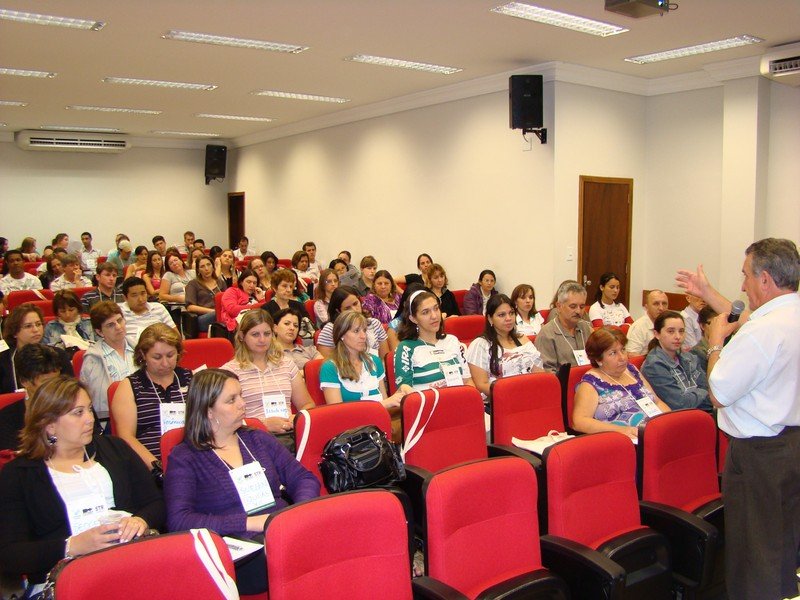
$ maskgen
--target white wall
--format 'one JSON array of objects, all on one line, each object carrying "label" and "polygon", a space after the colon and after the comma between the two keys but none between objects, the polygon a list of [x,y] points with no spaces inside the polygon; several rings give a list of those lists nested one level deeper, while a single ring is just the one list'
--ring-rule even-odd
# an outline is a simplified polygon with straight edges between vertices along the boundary
[{"label": "white wall", "polygon": [[36,238],[40,252],[58,232],[65,232],[77,240],[84,229],[93,233],[96,247],[105,253],[113,246],[116,233],[123,232],[129,235],[134,245],[142,244],[150,246],[153,235],[163,234],[169,243],[181,240],[183,231],[191,229],[208,243],[227,241],[227,183],[212,182],[208,187],[204,181],[204,150],[191,149],[133,148],[121,154],[108,154],[24,151],[12,143],[0,143],[0,235],[9,238],[12,248],[28,235]]},{"label": "white wall", "polygon": [[773,83],[771,87],[770,134],[768,181],[768,198],[766,218],[766,227],[768,235],[800,241],[800,182],[798,178],[800,174],[800,88]]}]

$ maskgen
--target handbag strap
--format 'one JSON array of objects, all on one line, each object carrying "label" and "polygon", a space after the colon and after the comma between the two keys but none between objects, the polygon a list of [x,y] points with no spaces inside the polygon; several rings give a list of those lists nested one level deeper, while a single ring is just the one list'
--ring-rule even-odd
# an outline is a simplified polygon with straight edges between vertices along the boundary
[{"label": "handbag strap", "polygon": [[226,600],[239,600],[239,595],[235,582],[228,574],[223,565],[221,558],[214,542],[207,529],[191,529],[190,531],[194,539],[194,548],[196,553],[212,579],[215,583],[223,596]]},{"label": "handbag strap", "polygon": [[422,436],[436,409],[439,401],[439,393],[438,388],[432,388],[434,393],[434,402],[428,417],[418,432],[417,430],[425,405],[425,394],[421,391],[416,392],[420,397],[420,406],[414,421],[406,438],[401,454],[404,461],[406,455],[418,442]]},{"label": "handbag strap", "polygon": [[296,452],[296,461],[301,462],[307,445],[310,432],[311,422],[311,416],[309,411],[305,409],[299,411],[299,414],[303,415],[305,421],[305,425],[300,443]]}]

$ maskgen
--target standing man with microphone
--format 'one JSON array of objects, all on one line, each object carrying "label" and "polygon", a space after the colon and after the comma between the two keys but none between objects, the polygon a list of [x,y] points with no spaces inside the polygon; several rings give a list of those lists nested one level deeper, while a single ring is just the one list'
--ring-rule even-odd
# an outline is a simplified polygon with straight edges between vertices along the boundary
[{"label": "standing man with microphone", "polygon": [[[751,244],[745,252],[742,290],[746,293],[751,313],[742,315],[739,323],[729,321],[730,303],[710,285],[701,267],[695,272],[679,271],[676,280],[690,293],[702,297],[721,314],[709,325],[708,376],[712,402],[718,409],[718,425],[730,438],[723,476],[722,490],[725,507],[726,580],[730,599],[777,599],[796,596],[799,590],[796,573],[800,536],[800,297],[797,292],[800,278],[800,259],[795,243],[785,239],[767,238]],[[738,327],[738,332],[723,349],[724,342]]]}]

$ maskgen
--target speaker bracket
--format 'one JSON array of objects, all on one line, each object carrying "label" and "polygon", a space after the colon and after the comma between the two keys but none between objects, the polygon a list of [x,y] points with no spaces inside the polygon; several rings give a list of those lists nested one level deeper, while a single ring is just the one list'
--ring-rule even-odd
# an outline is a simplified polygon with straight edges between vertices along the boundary
[{"label": "speaker bracket", "polygon": [[541,144],[547,144],[547,128],[538,128],[536,129],[522,129],[523,138],[527,139],[525,136],[530,133],[534,133],[539,139]]}]

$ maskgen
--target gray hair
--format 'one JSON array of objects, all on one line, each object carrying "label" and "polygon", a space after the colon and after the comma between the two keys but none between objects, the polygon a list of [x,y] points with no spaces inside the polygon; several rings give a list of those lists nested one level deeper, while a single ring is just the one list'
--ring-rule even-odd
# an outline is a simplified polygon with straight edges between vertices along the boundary
[{"label": "gray hair", "polygon": [[562,283],[557,292],[557,301],[561,303],[565,302],[569,294],[587,295],[587,290],[582,284],[572,281]]},{"label": "gray hair", "polygon": [[778,288],[784,290],[797,291],[800,280],[800,256],[794,242],[788,239],[774,238],[765,238],[750,245],[746,250],[746,255],[752,256],[752,266],[753,274],[757,276],[766,271],[772,278]]}]

